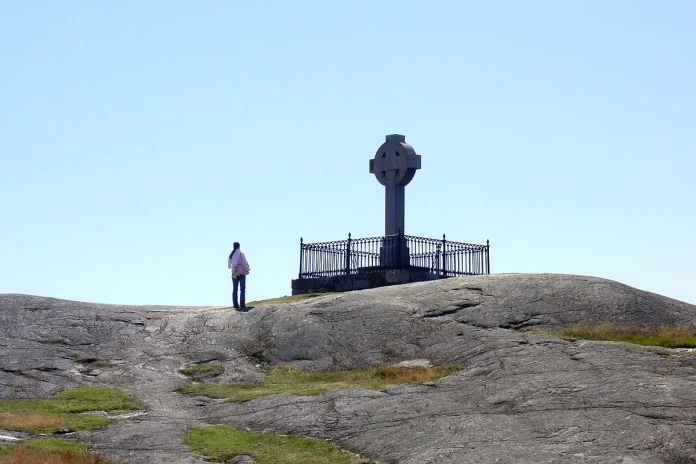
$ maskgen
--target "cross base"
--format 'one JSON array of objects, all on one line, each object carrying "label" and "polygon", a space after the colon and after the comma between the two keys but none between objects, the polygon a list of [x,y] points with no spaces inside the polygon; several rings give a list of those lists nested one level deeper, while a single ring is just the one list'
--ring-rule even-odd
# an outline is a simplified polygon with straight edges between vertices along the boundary
[{"label": "cross base", "polygon": [[398,235],[385,237],[382,240],[382,245],[380,248],[380,265],[384,267],[401,267],[408,266],[410,262],[410,253],[406,238],[399,234]]}]

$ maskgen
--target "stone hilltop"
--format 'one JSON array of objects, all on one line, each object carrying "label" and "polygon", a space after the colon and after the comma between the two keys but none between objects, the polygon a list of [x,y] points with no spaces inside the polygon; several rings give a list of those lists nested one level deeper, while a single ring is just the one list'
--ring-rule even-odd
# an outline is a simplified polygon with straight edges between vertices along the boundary
[{"label": "stone hilltop", "polygon": [[[671,325],[696,328],[696,306],[604,279],[556,274],[505,274],[458,278],[330,295],[301,302],[261,306],[246,314],[215,307],[122,306],[87,303],[16,294],[0,294],[0,399],[43,397],[77,386],[116,385],[150,407],[149,413],[98,430],[73,434],[74,438],[107,457],[125,463],[202,463],[207,461],[189,451],[180,441],[188,427],[222,424],[329,439],[342,448],[361,453],[383,463],[413,464],[442,463],[661,463],[675,455],[685,463],[696,461],[696,353],[613,342],[569,341],[529,332],[529,328],[554,329],[566,324],[603,322],[648,327]],[[462,371],[431,384],[395,387],[382,391],[339,391],[307,398],[282,395],[236,404],[178,394],[173,391],[190,381],[177,371],[190,363],[218,360],[227,370],[216,382],[261,381],[261,364],[291,364],[306,370],[348,369],[427,358],[432,364],[461,364]],[[84,364],[90,358],[108,360],[99,367]],[[27,436],[0,430],[0,435]]]}]

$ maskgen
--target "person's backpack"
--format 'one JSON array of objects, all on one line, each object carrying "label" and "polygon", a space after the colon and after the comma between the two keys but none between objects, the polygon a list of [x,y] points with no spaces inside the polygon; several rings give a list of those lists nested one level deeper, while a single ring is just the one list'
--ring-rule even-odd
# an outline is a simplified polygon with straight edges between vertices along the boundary
[{"label": "person's backpack", "polygon": [[250,271],[250,267],[248,265],[244,256],[240,255],[239,261],[235,269],[235,274],[239,276],[240,275],[248,275]]}]

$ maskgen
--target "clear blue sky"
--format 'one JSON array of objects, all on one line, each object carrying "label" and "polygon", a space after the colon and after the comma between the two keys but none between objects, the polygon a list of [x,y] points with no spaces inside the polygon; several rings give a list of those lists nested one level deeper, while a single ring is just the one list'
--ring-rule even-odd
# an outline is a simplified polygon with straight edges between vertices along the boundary
[{"label": "clear blue sky", "polygon": [[406,233],[476,243],[491,241],[492,272],[549,272],[599,276],[696,304],[696,3],[688,0],[640,1],[312,1],[276,2],[222,1],[4,1],[0,8],[0,291],[107,303],[229,305],[231,285],[226,260],[234,241],[240,241],[253,269],[248,281],[248,300],[287,295],[299,268],[299,237],[312,242],[383,234],[384,191],[367,169],[385,134],[402,133],[422,157],[422,168],[406,190]]}]

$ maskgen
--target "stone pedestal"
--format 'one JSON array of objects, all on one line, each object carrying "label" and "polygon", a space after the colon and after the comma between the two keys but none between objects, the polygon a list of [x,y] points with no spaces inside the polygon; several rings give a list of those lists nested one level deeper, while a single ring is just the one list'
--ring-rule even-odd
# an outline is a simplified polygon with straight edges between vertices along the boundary
[{"label": "stone pedestal", "polygon": [[406,239],[400,235],[388,237],[383,238],[382,246],[380,249],[380,262],[382,266],[389,267],[407,267],[410,262],[410,257],[409,250]]},{"label": "stone pedestal", "polygon": [[412,267],[397,269],[392,270],[363,268],[358,272],[353,274],[322,278],[312,278],[296,279],[292,281],[292,295],[331,292],[341,292],[366,289],[424,281],[437,280],[441,277],[426,268]]}]

